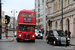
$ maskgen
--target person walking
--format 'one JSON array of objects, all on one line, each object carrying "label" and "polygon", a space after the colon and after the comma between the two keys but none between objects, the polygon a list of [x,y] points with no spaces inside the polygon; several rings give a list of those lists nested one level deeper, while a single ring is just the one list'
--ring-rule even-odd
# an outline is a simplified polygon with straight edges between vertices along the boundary
[{"label": "person walking", "polygon": [[45,36],[47,36],[48,32],[47,30]]},{"label": "person walking", "polygon": [[71,32],[69,30],[69,34],[68,35],[70,39],[70,36]]},{"label": "person walking", "polygon": [[67,37],[67,30],[65,30],[65,34]]},{"label": "person walking", "polygon": [[44,30],[43,29],[42,34],[44,34]]},{"label": "person walking", "polygon": [[68,37],[69,39],[69,29],[67,32]]}]

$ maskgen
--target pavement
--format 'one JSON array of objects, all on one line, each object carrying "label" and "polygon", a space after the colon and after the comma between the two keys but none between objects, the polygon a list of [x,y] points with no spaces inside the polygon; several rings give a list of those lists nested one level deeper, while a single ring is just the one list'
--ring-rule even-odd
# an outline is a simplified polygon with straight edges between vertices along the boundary
[{"label": "pavement", "polygon": [[75,38],[70,38],[70,44],[75,46]]},{"label": "pavement", "polygon": [[11,42],[15,40],[12,38],[10,39],[1,39],[0,42]]},{"label": "pavement", "polygon": [[0,39],[0,42],[13,42],[14,40],[14,35],[12,31],[9,31],[8,34],[9,38],[8,36],[6,40],[5,33],[2,33],[2,39]]}]

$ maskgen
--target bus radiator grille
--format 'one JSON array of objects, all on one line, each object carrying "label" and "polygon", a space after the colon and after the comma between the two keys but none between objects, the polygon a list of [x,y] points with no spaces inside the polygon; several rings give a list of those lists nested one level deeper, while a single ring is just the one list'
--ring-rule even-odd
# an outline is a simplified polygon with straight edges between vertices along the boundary
[{"label": "bus radiator grille", "polygon": [[31,38],[31,35],[29,34],[24,34],[23,37],[23,39],[28,40],[32,39]]}]

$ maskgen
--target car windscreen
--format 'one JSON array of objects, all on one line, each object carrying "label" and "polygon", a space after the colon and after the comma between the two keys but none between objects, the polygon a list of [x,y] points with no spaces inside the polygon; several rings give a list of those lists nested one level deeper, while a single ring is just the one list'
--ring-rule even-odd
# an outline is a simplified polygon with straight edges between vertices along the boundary
[{"label": "car windscreen", "polygon": [[19,28],[20,31],[26,31],[26,25],[20,25]]},{"label": "car windscreen", "polygon": [[57,36],[65,36],[65,35],[64,31],[60,30],[62,31],[54,31],[54,35]]},{"label": "car windscreen", "polygon": [[39,31],[35,31],[35,33],[39,33]]},{"label": "car windscreen", "polygon": [[64,31],[57,31],[59,36],[65,36],[65,35]]}]

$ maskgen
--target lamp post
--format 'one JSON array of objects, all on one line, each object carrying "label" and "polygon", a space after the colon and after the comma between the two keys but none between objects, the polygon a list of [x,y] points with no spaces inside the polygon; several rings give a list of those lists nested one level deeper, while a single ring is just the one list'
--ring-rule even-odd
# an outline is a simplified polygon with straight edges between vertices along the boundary
[{"label": "lamp post", "polygon": [[63,0],[62,1],[62,31],[63,29]]},{"label": "lamp post", "polygon": [[39,29],[39,16],[38,18],[38,31]]},{"label": "lamp post", "polygon": [[2,28],[1,21],[1,0],[0,1],[0,40],[1,38],[2,31],[1,26]]},{"label": "lamp post", "polygon": [[[62,1],[62,31],[63,29],[63,0]],[[67,46],[67,35],[66,37],[66,48]]]},{"label": "lamp post", "polygon": [[44,0],[44,35],[45,37],[46,29],[46,0]]},{"label": "lamp post", "polygon": [[14,16],[13,21],[13,33],[15,33],[15,11],[17,14],[17,11],[13,10],[12,12],[11,10],[11,14],[13,11],[13,18]]}]

